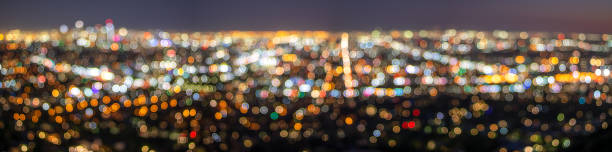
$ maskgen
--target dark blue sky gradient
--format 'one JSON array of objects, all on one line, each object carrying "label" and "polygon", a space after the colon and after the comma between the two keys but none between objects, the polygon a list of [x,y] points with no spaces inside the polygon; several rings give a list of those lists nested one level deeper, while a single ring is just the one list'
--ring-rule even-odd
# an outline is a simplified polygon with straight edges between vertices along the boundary
[{"label": "dark blue sky gradient", "polygon": [[19,28],[24,29],[41,29],[56,28],[63,23],[72,26],[77,19],[84,20],[86,25],[103,24],[105,19],[112,18],[117,26],[138,29],[160,29],[180,31],[246,30],[371,30],[375,28],[392,29],[443,29],[450,28],[488,30],[493,29],[574,32],[612,32],[612,0],[417,0],[290,0],[220,0],[214,1],[192,0],[1,0],[0,5],[0,30]]}]

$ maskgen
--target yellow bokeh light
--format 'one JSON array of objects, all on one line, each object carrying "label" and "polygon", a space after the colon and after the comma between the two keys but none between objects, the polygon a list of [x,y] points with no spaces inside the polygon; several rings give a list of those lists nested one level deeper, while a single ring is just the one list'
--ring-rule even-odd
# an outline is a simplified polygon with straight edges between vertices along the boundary
[{"label": "yellow bokeh light", "polygon": [[572,64],[578,64],[579,62],[579,58],[577,57],[570,57],[569,62]]},{"label": "yellow bokeh light", "polygon": [[56,89],[55,88],[52,92],[53,97],[58,97],[59,95],[59,91]]},{"label": "yellow bokeh light", "polygon": [[348,125],[352,125],[353,123],[353,119],[350,117],[346,117],[345,119],[345,123]]},{"label": "yellow bokeh light", "polygon": [[215,115],[214,114],[215,119],[219,120],[222,119],[222,114],[220,112],[216,112]]},{"label": "yellow bokeh light", "polygon": [[302,124],[300,123],[295,123],[294,125],[294,129],[297,130],[301,130],[302,128]]},{"label": "yellow bokeh light", "polygon": [[551,57],[550,59],[550,63],[554,65],[558,64],[559,61],[557,57]]},{"label": "yellow bokeh light", "polygon": [[63,122],[63,118],[60,116],[56,116],[55,118],[55,122],[58,123],[62,123]]},{"label": "yellow bokeh light", "polygon": [[525,62],[525,58],[522,56],[516,56],[515,58],[515,62],[519,64],[521,64]]}]

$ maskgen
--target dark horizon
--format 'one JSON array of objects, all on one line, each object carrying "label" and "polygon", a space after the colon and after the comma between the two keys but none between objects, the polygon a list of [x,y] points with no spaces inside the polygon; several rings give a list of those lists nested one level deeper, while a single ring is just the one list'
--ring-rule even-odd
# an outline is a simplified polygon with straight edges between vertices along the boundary
[{"label": "dark horizon", "polygon": [[279,1],[275,0],[257,1],[244,1],[234,0],[213,2],[190,0],[177,2],[165,0],[149,0],[121,1],[117,0],[95,1],[76,1],[72,0],[42,1],[27,0],[21,1],[8,0],[0,3],[0,31],[12,29],[38,30],[56,28],[63,24],[73,27],[75,20],[83,20],[86,26],[104,23],[105,19],[110,18],[114,20],[117,27],[124,27],[132,29],[158,29],[180,31],[248,30],[328,30],[333,31],[372,30],[380,27],[385,30],[398,29],[448,29],[491,30],[495,29],[517,31],[571,32],[606,33],[612,32],[612,8],[612,1],[598,0],[579,1],[561,0],[544,0],[536,1],[520,0],[509,2],[495,2],[480,0],[465,2],[459,2],[450,0],[430,1],[389,1],[385,3],[361,0],[353,1],[343,0],[330,2],[321,0],[305,1]]}]

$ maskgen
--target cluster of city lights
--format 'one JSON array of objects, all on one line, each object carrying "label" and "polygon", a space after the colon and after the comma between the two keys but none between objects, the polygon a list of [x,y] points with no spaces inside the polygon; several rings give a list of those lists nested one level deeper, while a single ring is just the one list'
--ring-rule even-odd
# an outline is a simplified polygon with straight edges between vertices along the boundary
[{"label": "cluster of city lights", "polygon": [[[1,115],[0,130],[17,133],[11,135],[15,141],[6,144],[19,151],[30,151],[55,146],[68,151],[108,150],[127,151],[205,150],[209,151],[246,150],[265,147],[271,143],[299,144],[306,151],[315,140],[323,145],[344,142],[356,147],[389,149],[409,147],[418,151],[447,151],[452,140],[470,136],[481,137],[497,142],[497,151],[552,151],[569,148],[576,142],[573,137],[586,135],[608,127],[608,117],[612,116],[612,97],[607,96],[611,82],[609,52],[612,48],[612,34],[526,32],[459,30],[404,30],[338,33],[323,31],[235,31],[175,33],[158,30],[141,31],[116,28],[109,18],[103,25],[87,26],[80,20],[72,26],[63,25],[58,29],[39,31],[13,30],[0,34],[0,95]],[[169,145],[155,145],[160,140]]]}]

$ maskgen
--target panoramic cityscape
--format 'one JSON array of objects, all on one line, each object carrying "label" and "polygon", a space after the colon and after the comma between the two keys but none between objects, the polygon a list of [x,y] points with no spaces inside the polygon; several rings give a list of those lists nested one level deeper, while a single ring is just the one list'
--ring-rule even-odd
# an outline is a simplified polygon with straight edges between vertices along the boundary
[{"label": "panoramic cityscape", "polygon": [[110,17],[92,23],[77,19],[48,28],[0,28],[0,151],[140,151],[144,152],[167,151],[490,151],[508,152],[569,151],[607,151],[612,149],[607,143],[612,140],[609,124],[612,116],[612,100],[610,96],[612,35],[609,31],[591,32],[501,29],[474,28],[382,28],[334,30],[327,29],[293,30],[269,28],[250,30],[198,30],[174,28],[130,28]]}]

